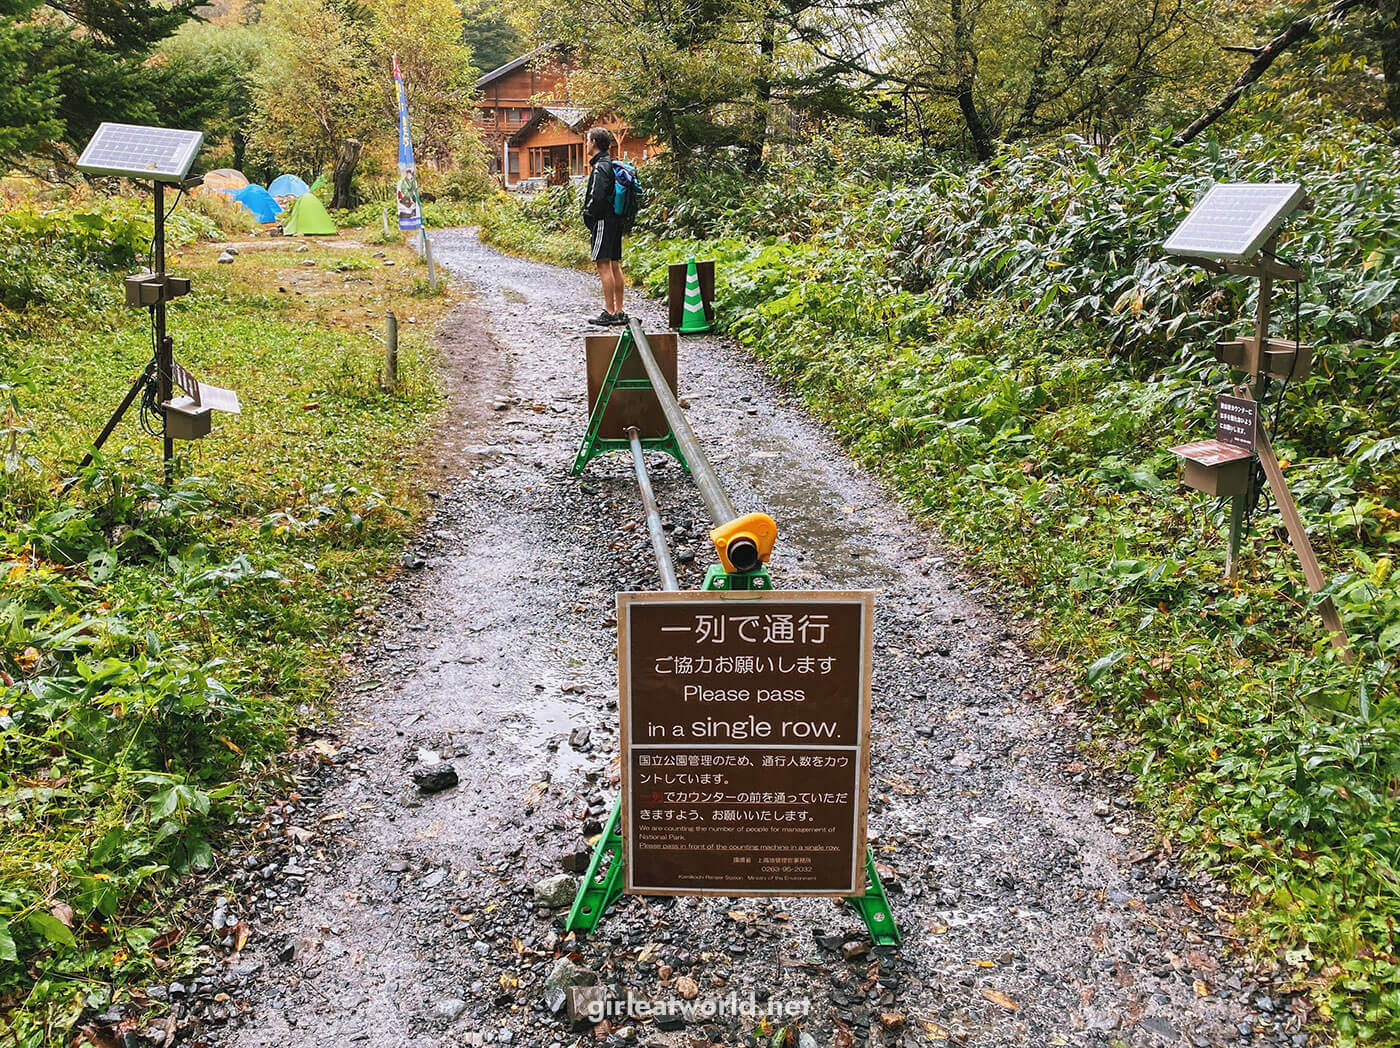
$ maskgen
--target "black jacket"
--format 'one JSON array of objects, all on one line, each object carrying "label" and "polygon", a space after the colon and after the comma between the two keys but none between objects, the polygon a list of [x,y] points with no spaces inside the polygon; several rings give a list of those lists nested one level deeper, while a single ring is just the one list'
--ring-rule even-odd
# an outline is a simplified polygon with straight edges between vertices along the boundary
[{"label": "black jacket", "polygon": [[613,202],[615,182],[612,159],[608,153],[603,152],[594,156],[591,161],[591,171],[588,181],[582,209],[582,217],[585,225],[591,230],[600,219],[615,219],[615,215]]}]

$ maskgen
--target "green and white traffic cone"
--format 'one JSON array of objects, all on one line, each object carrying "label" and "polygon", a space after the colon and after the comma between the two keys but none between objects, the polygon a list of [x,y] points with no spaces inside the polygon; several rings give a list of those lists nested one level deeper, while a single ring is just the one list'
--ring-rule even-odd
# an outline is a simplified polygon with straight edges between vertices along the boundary
[{"label": "green and white traffic cone", "polygon": [[700,290],[695,258],[691,257],[688,261],[684,298],[682,322],[678,331],[682,334],[697,334],[709,332],[710,326],[707,320]]}]

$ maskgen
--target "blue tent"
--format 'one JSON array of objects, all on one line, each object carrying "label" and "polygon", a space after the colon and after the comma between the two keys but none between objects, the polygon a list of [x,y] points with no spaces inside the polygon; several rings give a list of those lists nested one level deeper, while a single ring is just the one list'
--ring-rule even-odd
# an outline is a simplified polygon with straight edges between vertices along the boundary
[{"label": "blue tent", "polygon": [[299,197],[310,191],[308,185],[298,176],[291,174],[284,174],[277,177],[268,187],[268,192],[275,197],[281,197],[290,196]]},{"label": "blue tent", "polygon": [[257,185],[250,185],[238,191],[234,198],[248,209],[262,223],[273,223],[282,211],[281,207],[267,190]]}]

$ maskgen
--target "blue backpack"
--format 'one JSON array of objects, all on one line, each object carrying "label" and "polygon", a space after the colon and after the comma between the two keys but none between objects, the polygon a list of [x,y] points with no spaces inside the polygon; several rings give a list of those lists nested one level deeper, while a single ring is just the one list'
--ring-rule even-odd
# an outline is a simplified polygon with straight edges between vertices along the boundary
[{"label": "blue backpack", "polygon": [[641,203],[642,186],[634,166],[624,161],[613,160],[614,182],[614,197],[613,206],[614,214],[622,219],[622,228],[625,233],[631,230]]}]

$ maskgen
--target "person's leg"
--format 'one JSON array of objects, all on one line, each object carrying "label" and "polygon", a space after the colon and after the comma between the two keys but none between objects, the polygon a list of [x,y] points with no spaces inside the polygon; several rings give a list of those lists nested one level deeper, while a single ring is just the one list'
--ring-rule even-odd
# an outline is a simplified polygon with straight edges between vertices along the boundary
[{"label": "person's leg", "polygon": [[620,264],[617,260],[612,260],[610,264],[612,280],[611,280],[614,296],[608,308],[610,313],[617,314],[623,312],[623,303],[625,283]]},{"label": "person's leg", "polygon": [[599,259],[596,264],[597,271],[599,276],[604,304],[604,312],[612,313],[611,304],[612,296],[611,292],[612,272],[612,263],[607,260]]}]

